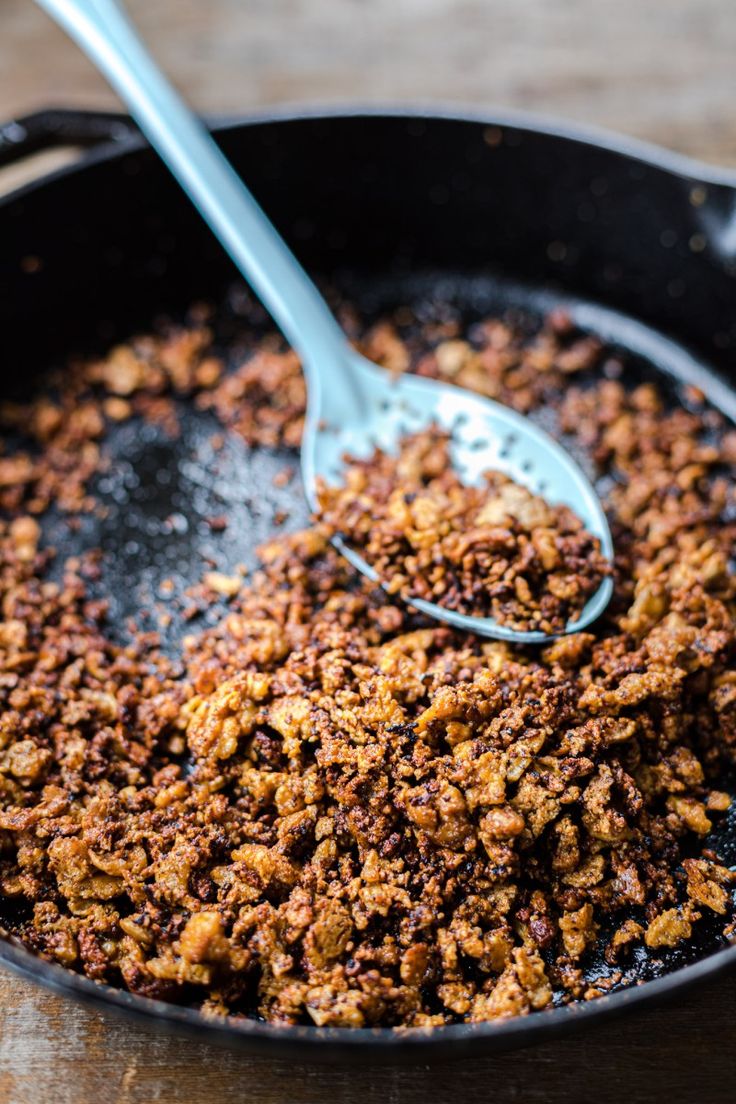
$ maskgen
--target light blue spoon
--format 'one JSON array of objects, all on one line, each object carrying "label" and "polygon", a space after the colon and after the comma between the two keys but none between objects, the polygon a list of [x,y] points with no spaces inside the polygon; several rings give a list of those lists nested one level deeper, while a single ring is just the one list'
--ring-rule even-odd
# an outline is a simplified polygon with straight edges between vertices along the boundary
[{"label": "light blue spoon", "polygon": [[[401,436],[435,422],[453,433],[453,463],[467,482],[478,481],[484,471],[496,468],[554,503],[567,504],[599,540],[605,557],[612,560],[613,548],[609,527],[594,488],[566,451],[532,422],[504,406],[450,385],[408,375],[395,378],[354,351],[316,288],[205,129],[158,69],[115,0],[37,0],[73,37],[119,93],[140,126],[301,357],[308,385],[308,409],[301,456],[304,484],[310,507],[316,507],[316,480],[319,475],[334,485],[344,468],[344,454],[367,457],[376,446],[395,453]],[[513,631],[491,619],[467,616],[415,598],[412,606],[455,627],[482,635],[520,643],[543,643],[550,639],[543,631]],[[612,581],[607,578],[566,632],[580,631],[602,613],[611,598]],[[375,572],[356,551],[338,537],[334,543],[359,571],[379,583]]]}]

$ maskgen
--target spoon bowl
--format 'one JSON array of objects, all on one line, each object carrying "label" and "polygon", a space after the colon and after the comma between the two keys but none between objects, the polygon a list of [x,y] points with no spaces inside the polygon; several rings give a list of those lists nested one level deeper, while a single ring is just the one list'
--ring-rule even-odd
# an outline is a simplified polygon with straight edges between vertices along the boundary
[{"label": "spoon bowl", "polygon": [[[317,481],[340,485],[348,457],[367,458],[377,448],[396,456],[402,438],[435,424],[450,434],[452,465],[466,484],[479,484],[486,471],[497,470],[553,504],[568,505],[598,540],[605,558],[612,561],[613,545],[607,519],[592,485],[568,452],[534,422],[505,406],[452,385],[409,374],[396,375],[352,351],[332,381],[326,365],[320,370],[321,385],[311,390],[301,456],[303,480],[310,508],[318,512]],[[414,597],[410,604],[426,614],[462,630],[515,643],[538,644],[551,640],[547,632],[513,630],[492,618],[466,615]],[[602,614],[614,591],[611,577],[606,577],[576,619],[566,624],[565,634],[583,630]],[[359,551],[337,534],[332,542],[357,570],[380,585],[381,579]]]}]

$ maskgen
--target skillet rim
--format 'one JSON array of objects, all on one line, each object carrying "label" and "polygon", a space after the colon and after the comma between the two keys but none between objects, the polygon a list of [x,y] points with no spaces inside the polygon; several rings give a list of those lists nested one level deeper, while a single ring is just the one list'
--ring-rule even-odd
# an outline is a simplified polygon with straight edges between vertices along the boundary
[{"label": "skillet rim", "polygon": [[[594,149],[603,150],[662,171],[672,176],[733,191],[736,204],[736,166],[724,166],[687,155],[651,141],[593,124],[571,120],[553,113],[527,111],[508,107],[483,109],[459,101],[453,104],[420,101],[404,105],[397,103],[300,104],[292,103],[255,109],[244,114],[229,112],[205,114],[202,119],[215,134],[240,127],[293,122],[374,119],[406,120],[412,122],[455,122],[513,129],[573,142]],[[110,134],[88,144],[78,160],[50,171],[0,195],[0,211],[22,197],[84,169],[91,164],[150,147],[130,117],[124,113],[115,114],[105,110],[50,107],[0,123],[0,136],[9,126],[50,119],[106,120],[110,127]],[[76,145],[74,138],[57,141],[49,130],[49,140],[25,154],[22,140],[17,147],[17,157],[11,156],[6,165],[16,163],[50,146]],[[125,130],[112,133],[121,123]]]},{"label": "skillet rim", "polygon": [[[736,944],[720,949],[695,962],[653,979],[599,998],[507,1020],[401,1030],[386,1028],[328,1028],[313,1026],[276,1026],[256,1020],[213,1019],[194,1009],[146,998],[97,982],[37,956],[0,928],[0,962],[17,974],[53,991],[120,1014],[141,1024],[256,1053],[295,1054],[323,1062],[358,1058],[367,1061],[449,1059],[508,1050],[579,1031],[583,1028],[672,997],[696,985],[736,970]],[[509,109],[492,110],[420,103],[406,106],[372,104],[368,105],[284,106],[275,109],[207,118],[215,133],[256,125],[369,118],[431,123],[438,121],[508,127],[604,150],[687,180],[732,190],[736,208],[736,168],[722,167],[683,155],[647,141],[549,115]],[[132,128],[124,134],[101,140],[72,164],[43,175],[0,197],[0,213],[18,200],[101,161],[112,160],[146,147],[145,139]],[[111,114],[106,112],[49,109],[28,117],[36,119],[56,114],[80,118]],[[130,121],[121,113],[119,122]],[[25,156],[19,148],[17,161]]]}]

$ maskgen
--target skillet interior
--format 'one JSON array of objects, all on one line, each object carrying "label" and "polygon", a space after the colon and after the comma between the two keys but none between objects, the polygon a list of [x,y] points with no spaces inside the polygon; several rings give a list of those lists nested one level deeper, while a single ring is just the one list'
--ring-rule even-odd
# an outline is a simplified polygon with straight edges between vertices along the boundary
[{"label": "skillet interior", "polygon": [[[125,620],[150,602],[163,578],[173,577],[181,591],[201,576],[202,556],[212,555],[224,565],[252,561],[254,548],[273,531],[274,512],[288,509],[291,527],[298,527],[307,517],[298,480],[280,490],[273,487],[272,476],[284,465],[284,454],[229,445],[215,464],[206,444],[213,427],[205,415],[184,408],[181,437],[174,443],[153,426],[137,435],[129,424],[112,437],[113,470],[97,482],[96,494],[111,508],[104,523],[88,517],[75,539],[63,531],[66,554],[99,545],[107,553],[102,588],[113,600],[111,619],[125,636]],[[101,243],[93,234],[83,207],[42,244],[37,223],[27,219],[42,193],[32,193],[6,210],[16,246],[26,243],[24,257],[38,257],[42,266],[26,278],[26,295],[13,305],[29,318],[48,311],[49,325],[33,343],[18,326],[3,330],[13,354],[5,365],[41,367],[69,347],[88,350],[151,322],[150,302],[177,316],[191,299],[204,293],[216,297],[230,273],[174,191],[174,223],[165,202],[152,223],[151,197],[140,176],[167,195],[170,184],[148,154],[129,154],[121,161],[99,163],[87,172],[108,174],[109,200],[123,202],[124,224],[138,231],[131,248]],[[621,313],[586,303],[563,287],[540,290],[541,281],[549,278],[542,258],[518,249],[525,266],[512,274],[453,264],[446,224],[455,220],[464,203],[436,193],[429,208],[437,235],[437,256],[431,268],[425,253],[434,243],[414,238],[410,249],[400,210],[379,207],[372,213],[383,248],[353,254],[358,244],[319,223],[319,218],[331,220],[329,205],[315,207],[311,222],[305,212],[293,214],[292,231],[334,286],[355,302],[368,317],[400,303],[448,303],[468,321],[479,314],[509,311],[529,316],[563,301],[582,324],[627,352],[633,378],[664,374],[672,381],[697,382],[724,413],[734,417],[736,395],[722,377],[708,373],[683,347]],[[628,979],[641,981],[664,976],[725,946],[715,924],[701,927],[687,949],[636,959]],[[703,319],[694,311],[681,319],[684,335],[716,350],[724,342],[721,310],[718,329],[702,333]],[[711,842],[726,863],[736,863],[736,814],[723,818]],[[274,147],[267,126],[259,138],[271,157],[264,187],[276,161],[293,168],[288,139]],[[64,255],[79,278],[76,303],[56,295]],[[220,315],[218,339],[225,346],[239,326],[236,294]],[[4,381],[8,392],[28,391],[34,371],[17,371]],[[227,510],[231,520],[226,533],[214,538],[204,518]],[[639,286],[620,277],[609,300],[627,303]],[[639,318],[660,308],[666,319],[669,302],[645,293]],[[372,177],[369,162],[351,166],[358,193]],[[485,149],[496,150],[496,129],[474,128]],[[187,625],[174,620],[167,643],[174,652]],[[465,1037],[492,1038],[493,1024],[465,1030]],[[294,135],[303,125],[325,138],[327,124],[286,124]],[[52,188],[63,193],[84,175],[59,179]],[[518,1028],[531,1039],[544,1013]],[[609,970],[600,957],[589,965],[591,978]],[[551,249],[549,235],[544,255],[551,264],[561,251]],[[121,221],[111,222],[113,240],[122,240]],[[349,255],[361,256],[361,269],[342,263]],[[316,1039],[328,1033],[308,1029],[298,1034]],[[378,191],[387,201],[393,194],[383,181]],[[691,286],[698,287],[697,253]],[[576,1011],[560,1010],[573,1024]],[[725,283],[731,282],[727,267],[720,266]],[[281,195],[284,179],[272,176]],[[548,234],[558,229],[549,215]],[[178,265],[186,256],[189,266],[183,272]],[[383,1033],[359,1032],[377,1039]],[[468,252],[478,258],[479,244]]]}]

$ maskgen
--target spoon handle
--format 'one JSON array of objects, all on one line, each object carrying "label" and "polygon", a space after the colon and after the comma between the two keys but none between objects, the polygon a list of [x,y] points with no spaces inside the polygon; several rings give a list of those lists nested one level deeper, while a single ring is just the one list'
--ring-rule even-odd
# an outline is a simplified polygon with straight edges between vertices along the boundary
[{"label": "spoon handle", "polygon": [[310,375],[316,377],[321,365],[346,362],[347,341],[323,298],[201,122],[196,118],[153,61],[117,0],[36,0],[72,36],[115,88],[148,138],[192,200],[292,345],[298,350]]}]

